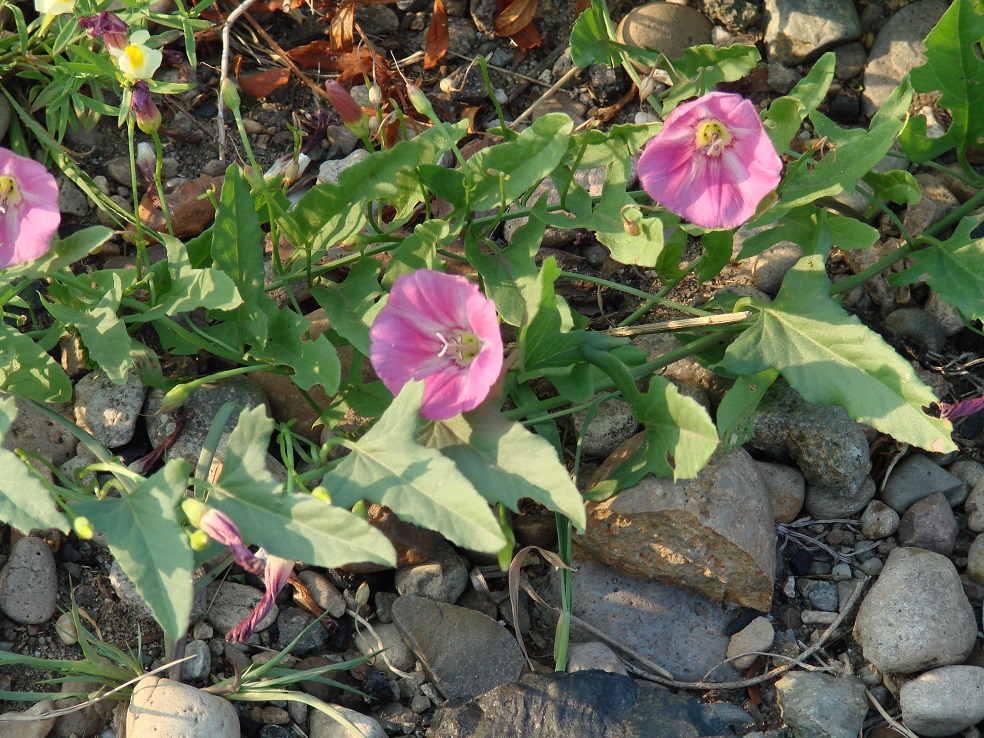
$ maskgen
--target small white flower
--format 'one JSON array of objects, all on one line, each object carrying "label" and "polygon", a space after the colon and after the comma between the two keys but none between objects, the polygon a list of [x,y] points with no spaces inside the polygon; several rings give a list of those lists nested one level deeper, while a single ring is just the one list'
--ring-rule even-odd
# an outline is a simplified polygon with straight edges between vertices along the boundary
[{"label": "small white flower", "polygon": [[129,38],[128,45],[124,48],[122,53],[116,57],[120,69],[129,79],[151,79],[159,67],[162,61],[162,51],[148,47],[146,43],[150,36],[149,31],[141,30],[133,33]]},{"label": "small white flower", "polygon": [[35,8],[40,15],[49,15],[51,16],[63,14],[71,14],[74,10],[74,0],[35,0]]}]

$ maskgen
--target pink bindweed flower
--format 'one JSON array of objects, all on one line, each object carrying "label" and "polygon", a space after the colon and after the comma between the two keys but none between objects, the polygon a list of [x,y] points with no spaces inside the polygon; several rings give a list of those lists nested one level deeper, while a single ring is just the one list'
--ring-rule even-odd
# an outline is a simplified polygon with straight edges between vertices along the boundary
[{"label": "pink bindweed flower", "polygon": [[228,641],[236,643],[244,643],[251,637],[257,626],[271,611],[278,595],[286,584],[293,569],[294,561],[281,558],[261,551],[265,556],[264,581],[266,589],[260,600],[249,615],[225,636]]},{"label": "pink bindweed flower", "polygon": [[350,92],[337,82],[329,79],[325,84],[326,93],[331,103],[347,128],[358,136],[363,138],[369,134],[368,116],[352,96]]},{"label": "pink bindweed flower", "polygon": [[421,416],[429,420],[442,420],[473,409],[485,400],[503,365],[503,347],[495,305],[464,277],[422,269],[398,278],[393,285],[387,304],[379,313],[370,331],[370,357],[372,365],[388,389],[396,395],[409,380],[423,380],[425,384]]},{"label": "pink bindweed flower", "polygon": [[29,158],[20,156],[5,148],[0,148],[0,268],[36,259],[47,252],[60,224],[60,213],[58,205],[58,188],[54,178],[43,165]]},{"label": "pink bindweed flower", "polygon": [[160,127],[162,120],[162,116],[152,97],[148,83],[144,80],[138,80],[131,89],[131,110],[134,114],[136,122],[141,131],[148,134],[155,133]]},{"label": "pink bindweed flower", "polygon": [[230,548],[236,563],[246,570],[259,576],[265,571],[264,562],[249,550],[244,543],[238,527],[228,515],[210,506],[188,497],[181,504],[182,509],[192,525],[208,534],[210,538]]},{"label": "pink bindweed flower", "polygon": [[658,204],[703,228],[720,229],[736,227],[751,218],[762,199],[779,184],[782,162],[764,129],[753,103],[736,94],[713,92],[676,107],[667,118],[660,133],[648,143],[639,161],[638,170],[643,188]]},{"label": "pink bindweed flower", "polygon": [[98,15],[79,17],[79,24],[90,36],[102,39],[104,44],[111,55],[118,56],[123,53],[127,43],[127,33],[129,29],[128,24],[117,15],[103,10]]}]

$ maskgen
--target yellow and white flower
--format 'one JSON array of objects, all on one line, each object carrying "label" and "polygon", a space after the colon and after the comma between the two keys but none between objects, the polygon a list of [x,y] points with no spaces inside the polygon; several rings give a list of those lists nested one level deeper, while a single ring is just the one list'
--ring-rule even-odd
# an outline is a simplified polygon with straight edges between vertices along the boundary
[{"label": "yellow and white flower", "polygon": [[74,10],[74,0],[35,0],[35,8],[40,15],[53,16],[63,14],[71,14]]},{"label": "yellow and white flower", "polygon": [[159,67],[162,61],[162,51],[145,45],[151,35],[145,29],[133,33],[129,38],[128,44],[116,58],[120,69],[127,78],[138,80],[144,80],[151,79]]}]

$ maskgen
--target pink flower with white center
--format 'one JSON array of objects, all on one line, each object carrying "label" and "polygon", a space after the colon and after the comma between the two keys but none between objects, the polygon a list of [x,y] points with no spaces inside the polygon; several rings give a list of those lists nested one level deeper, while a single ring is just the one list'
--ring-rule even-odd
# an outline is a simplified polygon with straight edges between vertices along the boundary
[{"label": "pink flower with white center", "polygon": [[4,148],[0,148],[0,268],[36,259],[47,252],[60,224],[60,212],[58,206],[58,188],[54,178],[43,165],[29,158],[20,156]]},{"label": "pink flower with white center", "polygon": [[482,294],[476,286],[463,277],[424,269],[399,277],[393,285],[387,304],[379,313],[370,331],[370,358],[373,367],[388,389],[396,395],[409,380],[423,380],[425,384],[421,412],[422,417],[429,420],[443,420],[473,409],[485,400],[503,365],[503,346],[494,303]]},{"label": "pink flower with white center", "polygon": [[713,92],[676,107],[667,118],[660,133],[648,143],[638,163],[639,176],[644,189],[659,205],[705,229],[733,228],[749,220],[764,197],[779,184],[782,162],[764,129],[754,105],[737,94]]},{"label": "pink flower with white center", "polygon": [[260,550],[265,556],[264,582],[266,589],[260,600],[249,615],[225,636],[228,641],[236,643],[245,643],[253,634],[257,626],[271,611],[278,595],[286,584],[293,569],[294,561],[283,559]]}]

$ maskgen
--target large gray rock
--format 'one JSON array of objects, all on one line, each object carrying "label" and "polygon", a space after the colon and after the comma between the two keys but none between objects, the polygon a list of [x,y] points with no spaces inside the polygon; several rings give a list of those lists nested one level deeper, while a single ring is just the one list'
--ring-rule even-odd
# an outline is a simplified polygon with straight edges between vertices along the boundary
[{"label": "large gray rock", "polygon": [[950,4],[947,0],[921,0],[898,10],[881,28],[870,51],[868,64],[865,70],[862,99],[863,111],[868,117],[872,116],[883,106],[889,95],[899,84],[907,73],[914,67],[922,65],[925,61],[925,47],[923,40],[937,23]]},{"label": "large gray rock", "polygon": [[663,53],[670,59],[677,59],[690,46],[710,43],[712,24],[705,14],[685,5],[667,2],[655,2],[640,5],[629,12],[619,24],[616,33],[619,41],[631,46],[652,48]]},{"label": "large gray rock", "polygon": [[902,687],[899,697],[904,725],[921,736],[931,737],[952,735],[984,720],[984,668],[976,666],[945,666],[922,674]]},{"label": "large gray rock", "polygon": [[975,617],[953,563],[942,555],[918,548],[899,547],[891,551],[879,578],[865,598],[859,610],[853,634],[863,650],[864,657],[884,673],[911,673],[940,666],[959,664],[965,660],[974,646],[977,630]]},{"label": "large gray rock", "polygon": [[421,597],[407,595],[399,597],[392,605],[393,621],[403,637],[446,698],[450,699],[471,697],[505,682],[515,681],[523,670],[524,660],[518,644],[510,632],[487,616],[475,611]]},{"label": "large gray rock", "polygon": [[133,437],[137,421],[148,389],[136,372],[129,372],[122,386],[114,384],[101,368],[82,378],[75,386],[75,415],[78,425],[88,431],[101,443],[111,449],[126,445]]},{"label": "large gray rock", "polygon": [[942,493],[937,492],[913,504],[902,517],[898,532],[900,545],[927,549],[948,557],[953,551],[958,533],[958,525],[951,509]]},{"label": "large gray rock", "polygon": [[19,623],[30,625],[36,625],[47,622],[55,612],[57,596],[57,573],[53,555],[48,545],[42,539],[35,537],[24,537],[17,540],[12,547],[9,558],[0,573],[0,608],[7,617]]},{"label": "large gray rock", "polygon": [[[310,738],[352,738],[352,734],[340,723],[328,715],[318,710],[313,710],[310,715]],[[353,710],[336,705],[330,706],[355,726],[365,738],[386,738],[387,734],[375,719]]]},{"label": "large gray rock", "polygon": [[854,677],[839,677],[813,672],[791,671],[776,683],[777,698],[781,708],[784,722],[790,727],[797,738],[856,738],[860,733],[867,711],[864,682]]},{"label": "large gray rock", "polygon": [[135,738],[146,736],[166,736],[170,738],[240,738],[240,728],[237,712],[232,703],[224,698],[204,692],[188,685],[154,676],[145,676],[134,687],[126,717],[126,735]]},{"label": "large gray rock", "polygon": [[815,58],[831,46],[839,45],[859,38],[861,34],[861,24],[853,3],[849,0],[766,0],[765,7],[767,22],[765,37],[768,61],[795,64]]},{"label": "large gray rock", "polygon": [[[717,452],[696,479],[675,483],[669,479],[647,475],[634,486],[605,501],[587,505],[588,525],[578,542],[590,554],[623,573],[638,577],[654,578],[696,590],[711,599],[731,601],[766,612],[770,608],[775,574],[775,535],[771,499],[753,459],[741,448],[727,455]],[[598,478],[605,477],[604,469],[599,469]],[[617,453],[609,463],[618,463]]]},{"label": "large gray rock", "polygon": [[575,432],[582,436],[582,452],[587,455],[608,457],[616,448],[634,435],[639,426],[634,416],[630,405],[623,400],[615,399],[598,405],[586,430],[583,426],[587,416],[587,410],[575,413],[572,417]]},{"label": "large gray rock", "polygon": [[[2,448],[12,451],[19,449],[36,453],[45,459],[49,460],[56,466],[60,466],[74,455],[78,441],[65,425],[56,422],[15,396],[17,415],[6,434],[2,437]],[[13,395],[0,391],[0,399],[5,399]]]},{"label": "large gray rock", "polygon": [[935,493],[942,493],[951,506],[959,503],[955,500],[963,501],[967,495],[967,485],[963,480],[944,469],[923,454],[911,454],[901,461],[893,470],[881,493],[881,500],[901,515],[905,513],[913,504]]}]

